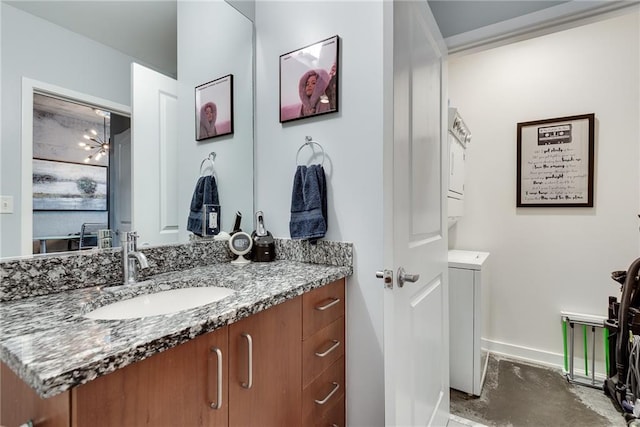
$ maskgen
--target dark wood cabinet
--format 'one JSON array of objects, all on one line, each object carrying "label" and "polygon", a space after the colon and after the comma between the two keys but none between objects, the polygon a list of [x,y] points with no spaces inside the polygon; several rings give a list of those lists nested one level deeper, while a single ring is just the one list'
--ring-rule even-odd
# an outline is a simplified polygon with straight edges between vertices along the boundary
[{"label": "dark wood cabinet", "polygon": [[302,407],[303,413],[302,426],[345,426],[345,398],[346,394],[345,369],[345,287],[343,279],[303,295],[303,390]]},{"label": "dark wood cabinet", "polygon": [[0,426],[16,427],[30,420],[39,427],[190,426],[286,426],[345,425],[345,280],[340,280],[290,300],[101,377],[49,399],[42,399],[4,364],[0,364]]},{"label": "dark wood cabinet", "polygon": [[69,391],[47,399],[40,398],[36,392],[11,371],[3,362],[0,366],[0,425],[7,427],[16,427],[30,421],[39,427],[68,427],[70,423]]},{"label": "dark wood cabinet", "polygon": [[301,415],[301,378],[302,374],[301,361],[301,298],[296,298],[230,325],[230,345],[229,426],[293,426],[300,425]]},{"label": "dark wood cabinet", "polygon": [[228,404],[228,371],[227,364],[228,328],[225,327],[113,372],[71,390],[72,426],[82,427],[141,426],[227,426]]}]

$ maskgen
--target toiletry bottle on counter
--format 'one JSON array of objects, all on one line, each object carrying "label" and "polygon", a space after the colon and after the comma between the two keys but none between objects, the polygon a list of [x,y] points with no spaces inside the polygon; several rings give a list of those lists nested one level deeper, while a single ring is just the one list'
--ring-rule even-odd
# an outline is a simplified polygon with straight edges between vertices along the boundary
[{"label": "toiletry bottle on counter", "polygon": [[256,219],[256,230],[252,232],[253,246],[251,256],[252,259],[257,262],[269,262],[275,260],[275,242],[271,233],[265,229],[263,215],[263,211],[257,211],[255,215]]},{"label": "toiletry bottle on counter", "polygon": [[239,227],[241,227],[242,215],[240,211],[237,211],[234,225],[233,229],[230,233],[230,235],[232,235],[238,232],[240,232],[243,230]]}]

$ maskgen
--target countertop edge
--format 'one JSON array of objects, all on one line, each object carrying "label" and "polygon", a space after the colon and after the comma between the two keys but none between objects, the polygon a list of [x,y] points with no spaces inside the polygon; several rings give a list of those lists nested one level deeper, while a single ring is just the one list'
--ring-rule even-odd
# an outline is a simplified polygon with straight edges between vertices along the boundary
[{"label": "countertop edge", "polygon": [[179,331],[148,341],[122,352],[108,356],[98,361],[84,365],[49,378],[43,378],[28,365],[21,363],[16,356],[0,345],[0,358],[7,366],[42,398],[49,398],[60,394],[105,375],[187,342],[206,333],[214,331],[301,295],[315,289],[320,288],[338,280],[344,279],[353,274],[353,266],[331,266],[338,270],[334,273],[326,275],[297,286],[289,290],[254,301],[250,306],[240,308],[222,315],[216,315],[203,319],[202,323],[190,326]]}]

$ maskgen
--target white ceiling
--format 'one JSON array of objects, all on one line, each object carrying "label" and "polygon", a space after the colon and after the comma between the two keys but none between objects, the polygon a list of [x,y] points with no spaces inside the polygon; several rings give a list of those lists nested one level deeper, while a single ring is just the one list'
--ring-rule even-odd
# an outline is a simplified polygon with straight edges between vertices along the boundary
[{"label": "white ceiling", "polygon": [[442,36],[446,38],[511,19],[568,2],[568,0],[561,1],[541,0],[498,1],[438,0],[428,0],[429,5],[441,31]]},{"label": "white ceiling", "polygon": [[623,13],[632,8],[638,9],[639,0],[574,0],[570,1],[536,0],[500,0],[496,1],[478,0],[427,0],[430,6],[450,53],[466,52],[493,47],[573,27],[618,14]]}]

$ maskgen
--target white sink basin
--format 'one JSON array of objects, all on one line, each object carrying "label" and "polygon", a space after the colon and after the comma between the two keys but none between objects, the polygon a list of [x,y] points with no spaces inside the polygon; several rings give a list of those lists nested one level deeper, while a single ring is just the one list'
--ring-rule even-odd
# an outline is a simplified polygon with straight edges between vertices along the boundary
[{"label": "white sink basin", "polygon": [[138,296],[133,298],[109,304],[87,313],[83,316],[91,319],[112,320],[128,319],[173,313],[212,303],[231,295],[236,291],[221,287],[189,287],[157,292]]}]

